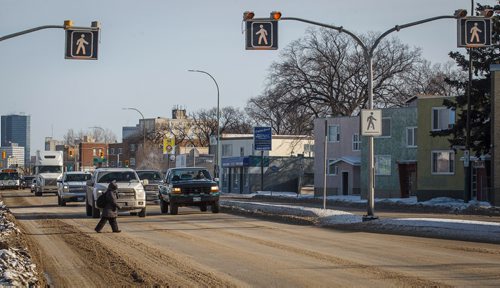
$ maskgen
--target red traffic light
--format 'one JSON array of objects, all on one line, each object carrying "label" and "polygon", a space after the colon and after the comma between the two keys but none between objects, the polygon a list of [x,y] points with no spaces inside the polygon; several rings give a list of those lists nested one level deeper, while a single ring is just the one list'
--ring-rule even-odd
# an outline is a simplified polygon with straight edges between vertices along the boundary
[{"label": "red traffic light", "polygon": [[270,18],[274,20],[280,20],[282,16],[281,12],[277,11],[274,11],[270,13]]},{"label": "red traffic light", "polygon": [[491,18],[494,14],[494,10],[492,9],[485,9],[481,11],[481,15],[486,18]]},{"label": "red traffic light", "polygon": [[467,16],[467,10],[463,9],[457,9],[459,10],[455,10],[454,15],[457,18],[463,18]]}]

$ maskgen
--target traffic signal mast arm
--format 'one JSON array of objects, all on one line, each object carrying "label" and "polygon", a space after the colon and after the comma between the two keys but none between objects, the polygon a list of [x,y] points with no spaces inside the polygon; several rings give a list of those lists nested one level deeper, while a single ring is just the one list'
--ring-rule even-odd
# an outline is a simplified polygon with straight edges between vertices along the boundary
[{"label": "traffic signal mast arm", "polygon": [[358,36],[348,30],[344,29],[343,26],[335,26],[322,23],[305,19],[294,17],[283,17],[279,20],[293,20],[336,30],[342,33],[345,33],[351,36],[362,48],[366,56],[373,56],[374,51],[382,39],[389,34],[395,31],[399,32],[402,29],[421,24],[441,19],[455,19],[460,18],[460,15],[442,15],[421,20],[401,25],[397,25],[381,34],[376,40],[370,49],[366,46]]},{"label": "traffic signal mast arm", "polygon": [[56,28],[57,29],[65,29],[65,26],[63,25],[47,25],[43,26],[40,26],[35,28],[29,29],[11,34],[4,36],[0,37],[0,41],[6,40],[12,38],[26,34],[38,31],[39,30]]}]

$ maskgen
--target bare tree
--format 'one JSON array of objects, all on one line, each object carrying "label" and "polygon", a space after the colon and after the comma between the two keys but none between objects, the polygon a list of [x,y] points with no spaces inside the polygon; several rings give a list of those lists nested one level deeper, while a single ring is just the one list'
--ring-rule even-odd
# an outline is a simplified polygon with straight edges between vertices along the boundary
[{"label": "bare tree", "polygon": [[[351,37],[330,29],[318,28],[313,28],[308,31],[307,36],[291,43],[281,54],[281,60],[271,65],[266,89],[263,94],[249,101],[247,108],[247,113],[260,121],[267,121],[271,123],[275,132],[281,134],[304,133],[309,135],[312,131],[312,127],[298,125],[303,121],[311,122],[313,118],[327,115],[340,116],[355,115],[363,108],[367,106],[368,99],[367,86],[367,68],[363,53]],[[419,49],[412,49],[402,43],[396,38],[381,41],[374,55],[374,83],[373,87],[375,106],[380,107],[385,107],[402,105],[407,98],[414,95],[414,89],[406,88],[415,84],[410,81],[412,72],[422,63],[421,53]],[[365,43],[373,43],[378,35],[374,34],[369,34],[361,37]]]}]

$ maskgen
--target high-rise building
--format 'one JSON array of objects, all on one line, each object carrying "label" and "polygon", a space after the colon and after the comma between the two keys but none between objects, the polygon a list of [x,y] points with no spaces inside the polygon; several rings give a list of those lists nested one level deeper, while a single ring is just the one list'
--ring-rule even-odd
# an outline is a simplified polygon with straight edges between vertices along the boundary
[{"label": "high-rise building", "polygon": [[10,146],[14,143],[17,143],[19,147],[24,147],[24,162],[27,163],[30,161],[30,115],[1,115],[1,146],[5,147]]}]

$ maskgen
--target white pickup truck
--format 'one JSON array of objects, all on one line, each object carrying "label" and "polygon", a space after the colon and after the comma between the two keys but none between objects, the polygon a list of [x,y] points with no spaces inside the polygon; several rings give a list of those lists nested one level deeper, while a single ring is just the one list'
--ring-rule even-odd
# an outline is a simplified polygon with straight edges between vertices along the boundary
[{"label": "white pickup truck", "polygon": [[92,175],[88,172],[80,172],[75,171],[71,172],[67,172],[63,173],[61,180],[58,180],[58,206],[66,206],[66,202],[84,202],[86,195],[86,182],[91,179]]},{"label": "white pickup truck", "polygon": [[86,191],[86,215],[95,218],[100,218],[100,209],[96,206],[96,201],[99,196],[106,192],[108,185],[114,180],[116,181],[118,188],[118,196],[117,202],[120,207],[120,211],[131,211],[131,213],[138,212],[139,217],[146,217],[146,196],[144,188],[137,174],[133,169],[125,168],[99,168],[95,170],[91,180],[87,180]]}]

